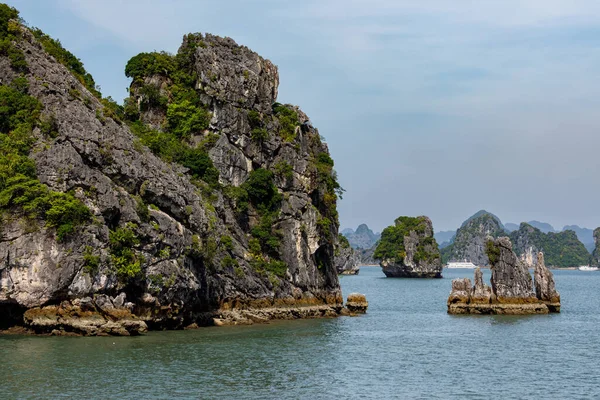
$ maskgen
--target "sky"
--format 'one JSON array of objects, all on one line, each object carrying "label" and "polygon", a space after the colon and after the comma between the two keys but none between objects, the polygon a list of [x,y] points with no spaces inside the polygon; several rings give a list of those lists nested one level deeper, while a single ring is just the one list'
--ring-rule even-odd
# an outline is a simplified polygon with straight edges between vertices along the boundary
[{"label": "sky", "polygon": [[494,213],[504,222],[545,221],[559,229],[570,223],[590,228],[600,227],[600,154],[600,2],[591,0],[232,0],[8,0],[30,25],[43,29],[81,59],[102,90],[120,103],[127,94],[128,81],[123,68],[131,56],[151,50],[176,52],[185,33],[206,32],[231,37],[277,64],[280,75],[279,102],[299,105],[326,139],[342,184],[346,191],[339,205],[341,228],[355,228],[362,222],[379,232],[400,215],[428,215],[437,230],[456,230],[464,220],[482,208]]}]

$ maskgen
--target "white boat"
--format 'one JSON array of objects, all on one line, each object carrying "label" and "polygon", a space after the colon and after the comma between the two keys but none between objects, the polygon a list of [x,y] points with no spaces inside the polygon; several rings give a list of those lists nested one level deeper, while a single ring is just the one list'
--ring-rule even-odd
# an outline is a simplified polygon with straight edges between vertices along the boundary
[{"label": "white boat", "polygon": [[446,268],[452,269],[457,268],[465,268],[472,269],[476,268],[476,264],[475,266],[472,262],[468,262],[464,261],[465,262],[449,262],[446,266]]},{"label": "white boat", "polygon": [[578,270],[583,271],[597,271],[600,269],[597,267],[592,267],[588,265],[586,266],[582,266],[578,267]]}]

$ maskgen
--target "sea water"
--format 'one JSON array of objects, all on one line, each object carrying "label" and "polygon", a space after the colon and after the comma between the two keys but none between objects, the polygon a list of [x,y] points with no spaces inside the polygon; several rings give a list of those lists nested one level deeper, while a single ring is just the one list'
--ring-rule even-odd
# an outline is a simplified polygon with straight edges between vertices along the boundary
[{"label": "sea water", "polygon": [[[363,316],[332,319],[289,321],[242,327],[207,328],[191,331],[152,332],[142,337],[50,337],[0,336],[0,399],[44,398],[107,399],[158,399],[181,398],[219,399],[383,399],[387,398],[410,399],[549,399],[600,398],[600,272],[553,271],[562,301],[562,313],[537,316],[450,316],[445,311],[452,277],[472,277],[473,270],[444,270],[444,279],[430,280],[385,278],[379,267],[363,267],[358,276],[342,276],[340,280],[345,296],[351,292],[365,293],[369,302],[368,313]],[[489,282],[489,270],[483,275]]]}]

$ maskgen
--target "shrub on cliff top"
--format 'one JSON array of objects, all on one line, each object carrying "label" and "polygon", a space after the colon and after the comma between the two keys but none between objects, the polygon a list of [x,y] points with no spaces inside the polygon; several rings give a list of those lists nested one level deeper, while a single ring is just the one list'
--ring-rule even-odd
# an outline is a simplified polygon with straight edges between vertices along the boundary
[{"label": "shrub on cliff top", "polygon": [[485,251],[490,263],[490,265],[494,265],[499,261],[500,253],[500,249],[495,243],[493,240],[488,240],[486,243]]},{"label": "shrub on cliff top", "polygon": [[5,37],[8,33],[8,24],[9,20],[14,19],[19,19],[19,12],[14,8],[0,2],[0,38]]},{"label": "shrub on cliff top", "polygon": [[[402,260],[406,255],[406,250],[404,244],[404,237],[409,235],[412,230],[421,235],[426,232],[427,226],[425,217],[411,217],[401,216],[395,220],[395,225],[385,228],[373,256],[374,258],[379,260],[388,259]],[[422,238],[419,242],[418,248],[415,254],[415,261],[437,258],[437,253],[433,254],[429,254],[425,249],[425,245],[430,245],[437,249],[437,244],[433,238]]]},{"label": "shrub on cliff top", "polygon": [[158,75],[169,76],[175,69],[174,57],[170,54],[166,52],[152,52],[150,53],[140,53],[129,60],[126,65],[125,70],[125,75],[135,80],[141,78],[154,75]]}]

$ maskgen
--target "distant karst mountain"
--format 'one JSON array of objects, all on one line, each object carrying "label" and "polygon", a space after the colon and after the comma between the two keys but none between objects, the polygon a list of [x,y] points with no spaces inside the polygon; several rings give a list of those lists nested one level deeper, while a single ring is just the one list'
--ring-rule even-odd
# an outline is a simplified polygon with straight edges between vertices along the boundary
[{"label": "distant karst mountain", "polygon": [[457,231],[439,231],[434,234],[434,237],[439,245],[439,248],[442,249],[446,247],[452,243],[454,239],[456,232]]},{"label": "distant karst mountain", "polygon": [[591,253],[595,249],[594,234],[594,230],[586,228],[582,228],[577,225],[567,225],[563,227],[562,231],[571,230],[575,232],[579,240],[583,243],[587,250]]},{"label": "distant karst mountain", "polygon": [[505,223],[504,226],[505,230],[509,233],[513,231],[515,231],[519,229],[519,225],[514,223]]},{"label": "distant karst mountain", "polygon": [[497,216],[484,210],[481,210],[466,220],[457,231],[453,243],[442,249],[442,262],[467,260],[477,265],[484,266],[488,264],[488,258],[485,251],[485,244],[489,236],[495,238],[506,235],[503,224]]},{"label": "distant karst mountain", "polygon": [[516,231],[510,232],[510,238],[513,244],[513,251],[531,266],[534,264],[538,252],[543,252],[547,264],[551,266],[560,267],[573,267],[588,264],[590,256],[588,251],[572,229],[561,232],[551,232],[545,233],[539,229],[527,223],[521,223],[520,228]]},{"label": "distant karst mountain", "polygon": [[377,242],[380,239],[381,235],[380,233],[375,233],[365,224],[360,224],[356,230],[357,231],[352,231],[352,229],[344,229],[341,233],[347,238],[349,242],[351,247],[357,249],[371,249]]},{"label": "distant karst mountain", "polygon": [[[536,228],[540,230],[541,232],[546,233],[553,232],[557,232],[551,224],[534,220],[532,220],[527,222],[527,224]],[[505,230],[509,233],[517,230],[520,228],[520,224],[510,223],[506,223],[504,226]]]}]

